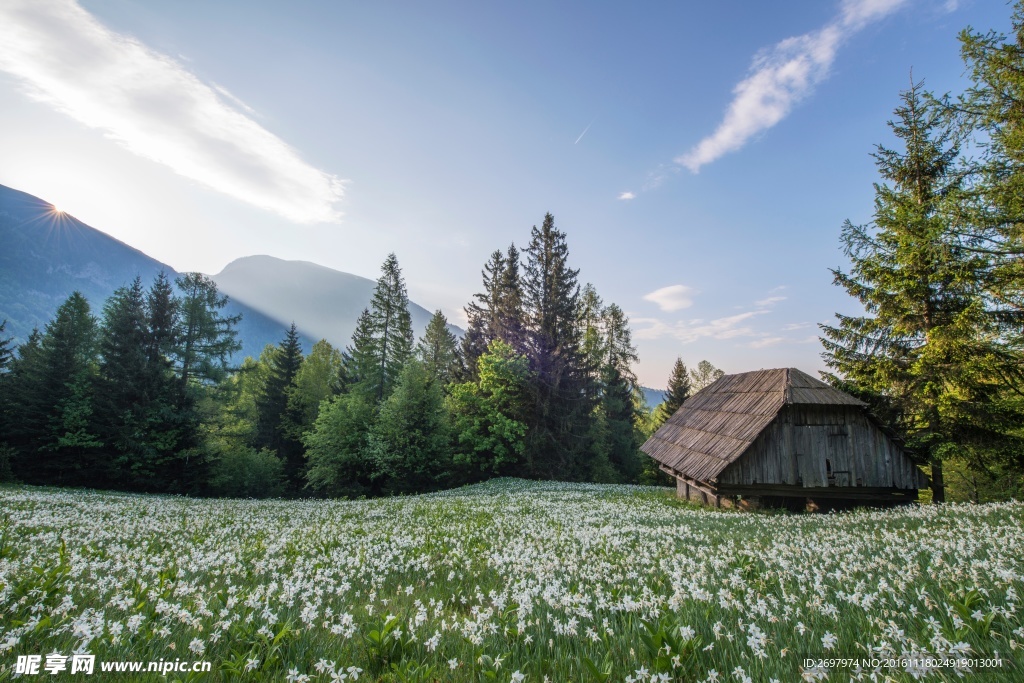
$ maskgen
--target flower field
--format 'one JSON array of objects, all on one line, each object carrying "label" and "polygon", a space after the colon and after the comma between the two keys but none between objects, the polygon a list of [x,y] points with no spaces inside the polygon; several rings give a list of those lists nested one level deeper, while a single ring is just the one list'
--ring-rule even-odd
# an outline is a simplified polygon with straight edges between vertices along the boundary
[{"label": "flower field", "polygon": [[[898,510],[803,516],[722,512],[691,508],[652,488],[499,481],[440,494],[366,501],[271,501],[207,500],[0,487],[0,680],[89,679],[81,674],[19,676],[14,665],[18,655],[87,653],[106,660],[204,660],[212,663],[211,673],[102,674],[103,680],[450,681],[638,681],[961,680],[1024,680],[1019,658],[1024,641],[1019,602],[1024,589],[1024,504],[923,506]],[[951,658],[953,663],[892,662],[899,656]],[[988,668],[972,657],[993,659],[997,652],[1002,665]]]}]

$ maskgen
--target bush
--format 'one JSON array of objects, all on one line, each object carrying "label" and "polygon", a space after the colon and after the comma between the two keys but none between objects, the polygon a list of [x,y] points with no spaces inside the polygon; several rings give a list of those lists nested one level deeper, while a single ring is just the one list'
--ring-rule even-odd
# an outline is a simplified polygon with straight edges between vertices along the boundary
[{"label": "bush", "polygon": [[278,456],[268,449],[257,450],[246,446],[239,446],[223,451],[212,465],[209,486],[211,493],[218,496],[246,498],[264,498],[281,496],[285,489],[284,464]]}]

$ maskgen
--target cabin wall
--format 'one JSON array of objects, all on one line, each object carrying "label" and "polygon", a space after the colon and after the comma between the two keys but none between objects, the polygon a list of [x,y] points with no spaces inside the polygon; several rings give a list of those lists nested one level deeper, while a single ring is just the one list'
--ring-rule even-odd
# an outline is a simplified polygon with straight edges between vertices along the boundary
[{"label": "cabin wall", "polygon": [[754,485],[759,484],[783,484],[807,488],[830,487],[848,488],[852,487],[918,489],[921,481],[918,470],[897,444],[871,421],[863,410],[845,406],[787,406],[753,443],[747,452],[723,471],[716,480],[718,484]]}]

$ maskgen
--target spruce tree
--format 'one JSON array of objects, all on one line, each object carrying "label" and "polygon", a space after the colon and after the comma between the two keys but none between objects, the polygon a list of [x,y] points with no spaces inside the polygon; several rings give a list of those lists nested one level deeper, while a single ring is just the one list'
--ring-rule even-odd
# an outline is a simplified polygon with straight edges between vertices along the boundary
[{"label": "spruce tree", "polygon": [[381,274],[374,291],[369,311],[372,337],[375,341],[374,348],[377,354],[377,402],[383,401],[393,390],[402,369],[413,353],[413,335],[406,287],[395,253],[390,253],[382,265]]},{"label": "spruce tree", "polygon": [[211,385],[221,381],[228,373],[230,356],[241,348],[235,327],[241,319],[241,315],[224,316],[222,311],[228,303],[228,297],[220,294],[214,281],[201,273],[187,273],[176,278],[176,285],[181,294],[177,329],[174,338],[176,344],[174,358],[182,387],[186,392],[190,384]]},{"label": "spruce tree", "polygon": [[568,249],[565,235],[555,227],[553,217],[549,212],[540,228],[533,226],[523,278],[524,302],[527,325],[525,336],[533,383],[534,413],[530,418],[527,450],[529,476],[553,479],[579,479],[588,475],[588,447],[593,407],[592,374],[581,347],[581,332],[578,325],[579,299],[578,271],[568,267]]},{"label": "spruce tree", "polygon": [[656,409],[655,426],[659,427],[679,409],[691,394],[691,380],[690,375],[681,357],[677,357],[670,374],[664,400]]},{"label": "spruce tree", "polygon": [[293,391],[294,381],[303,361],[303,357],[296,326],[293,322],[272,356],[263,394],[257,402],[257,431],[254,446],[258,448],[266,448],[277,454],[284,463],[286,476],[294,491],[303,483],[303,469],[305,465],[301,443],[289,426],[301,422],[301,414],[298,405],[289,406],[289,397]]},{"label": "spruce tree", "polygon": [[495,339],[495,324],[498,307],[497,298],[506,269],[505,255],[499,250],[495,250],[481,272],[483,284],[483,291],[475,294],[472,301],[464,308],[468,322],[468,326],[461,343],[462,356],[467,379],[476,379],[477,360],[485,353],[490,342]]},{"label": "spruce tree", "polygon": [[832,379],[853,385],[866,395],[878,395],[894,405],[910,446],[931,466],[933,500],[944,501],[943,459],[956,450],[998,443],[1018,418],[999,407],[1000,377],[1017,372],[1019,360],[1006,346],[998,322],[986,305],[979,275],[989,267],[988,255],[964,248],[957,234],[956,208],[964,202],[964,177],[957,165],[961,140],[956,129],[933,101],[924,99],[921,84],[911,84],[890,126],[904,149],[890,149],[879,145],[874,157],[884,182],[876,185],[875,220],[868,226],[844,225],[842,238],[845,252],[853,264],[849,273],[834,269],[835,282],[864,306],[866,316],[837,316],[837,325],[822,325],[825,362],[836,372]]},{"label": "spruce tree", "polygon": [[460,366],[460,359],[458,349],[458,342],[454,334],[448,329],[447,320],[441,311],[437,310],[432,317],[424,333],[417,346],[416,353],[417,357],[424,365],[428,373],[443,387],[450,383],[455,377]]},{"label": "spruce tree", "polygon": [[7,321],[0,322],[0,374],[5,373],[13,357],[13,350],[11,344],[13,337],[4,337],[4,333]]},{"label": "spruce tree", "polygon": [[16,436],[21,436],[21,457],[15,462],[16,474],[28,482],[61,485],[94,485],[99,482],[95,475],[97,450],[103,444],[94,432],[92,416],[92,384],[96,366],[96,324],[87,301],[79,292],[74,292],[58,309],[42,336],[30,341],[23,349],[15,372],[24,383],[16,387],[17,399],[22,405]]},{"label": "spruce tree", "polygon": [[99,432],[109,451],[108,472],[111,485],[117,488],[145,489],[155,483],[157,465],[147,434],[147,417],[149,380],[147,352],[149,345],[145,296],[141,280],[138,276],[130,285],[119,288],[105,303],[100,345],[101,358],[96,393],[96,412]]}]

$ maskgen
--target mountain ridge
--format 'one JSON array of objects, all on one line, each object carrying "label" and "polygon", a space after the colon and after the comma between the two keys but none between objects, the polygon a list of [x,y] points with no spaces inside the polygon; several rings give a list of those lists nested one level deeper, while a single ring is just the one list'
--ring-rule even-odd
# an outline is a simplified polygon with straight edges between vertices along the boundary
[{"label": "mountain ridge", "polygon": [[[43,329],[61,303],[76,289],[89,299],[93,315],[101,316],[103,303],[118,288],[140,277],[147,288],[161,270],[173,279],[179,272],[142,251],[57,209],[51,202],[0,184],[0,321],[8,320],[4,336],[13,336],[16,344],[25,341],[33,328]],[[336,322],[330,337],[318,333],[329,327],[321,318],[333,318],[348,309],[332,312],[325,305],[311,312],[296,306],[305,316],[289,315],[280,301],[261,301],[240,282],[229,277],[226,289],[216,280],[234,264],[251,260],[289,264],[288,268],[317,273],[336,283],[347,283],[358,290],[357,296],[335,291],[321,296],[327,299],[341,297],[356,303],[365,299],[351,319],[349,330],[353,329],[359,312],[368,305],[374,284],[371,280],[306,261],[286,261],[270,256],[258,255],[238,258],[212,278],[230,301],[224,312],[228,315],[242,314],[242,320],[236,328],[243,348],[231,359],[236,363],[246,356],[257,357],[267,344],[278,344],[294,319],[304,350],[308,352],[315,340],[325,338],[340,349],[350,342],[351,332],[340,337],[349,321]],[[426,310],[410,301],[416,334],[420,334],[431,316]],[[263,271],[261,280],[270,282]]]}]

